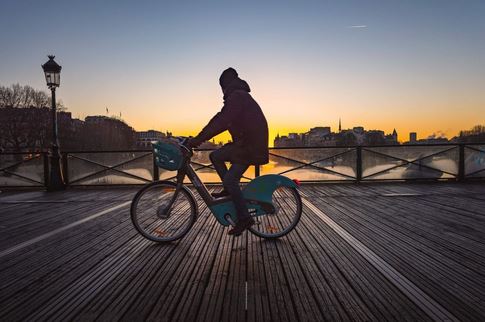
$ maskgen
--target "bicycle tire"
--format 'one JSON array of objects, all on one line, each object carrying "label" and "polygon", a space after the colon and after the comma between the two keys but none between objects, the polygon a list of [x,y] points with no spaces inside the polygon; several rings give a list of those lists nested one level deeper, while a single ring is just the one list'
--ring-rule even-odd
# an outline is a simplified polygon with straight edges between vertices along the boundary
[{"label": "bicycle tire", "polygon": [[170,201],[174,196],[176,189],[176,183],[169,181],[157,181],[146,185],[135,195],[131,204],[130,215],[133,224],[137,231],[144,237],[152,241],[161,243],[175,241],[185,236],[190,230],[197,219],[198,211],[197,204],[190,190],[184,186],[181,187],[174,202],[170,205]]},{"label": "bicycle tire", "polygon": [[249,231],[255,235],[267,239],[274,239],[282,237],[292,231],[296,226],[301,218],[302,210],[302,203],[300,195],[296,188],[283,186],[276,189],[273,193],[272,202],[276,209],[275,214],[267,214],[260,216],[254,217],[256,223],[248,229]]}]

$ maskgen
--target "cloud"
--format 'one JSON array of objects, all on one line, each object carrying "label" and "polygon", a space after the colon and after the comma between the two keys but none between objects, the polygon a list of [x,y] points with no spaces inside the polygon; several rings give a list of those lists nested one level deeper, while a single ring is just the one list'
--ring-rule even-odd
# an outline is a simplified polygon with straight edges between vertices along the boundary
[{"label": "cloud", "polygon": [[367,25],[352,25],[347,28],[367,28]]}]

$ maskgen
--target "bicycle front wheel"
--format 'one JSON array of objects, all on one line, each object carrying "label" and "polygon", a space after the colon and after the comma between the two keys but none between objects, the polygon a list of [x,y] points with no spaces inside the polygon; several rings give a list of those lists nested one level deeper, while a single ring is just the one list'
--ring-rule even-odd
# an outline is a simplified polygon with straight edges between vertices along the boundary
[{"label": "bicycle front wheel", "polygon": [[301,198],[296,188],[283,186],[276,189],[273,193],[272,198],[272,202],[276,210],[274,214],[265,214],[254,218],[256,222],[249,230],[254,234],[262,238],[271,239],[282,237],[288,233],[296,226],[300,219],[302,212],[302,203]]},{"label": "bicycle front wheel", "polygon": [[186,187],[182,187],[175,197],[176,184],[169,181],[158,181],[144,186],[135,196],[131,205],[131,218],[134,226],[141,235],[150,240],[157,242],[170,242],[181,238],[186,235],[196,220],[197,216],[197,205],[191,192]]}]

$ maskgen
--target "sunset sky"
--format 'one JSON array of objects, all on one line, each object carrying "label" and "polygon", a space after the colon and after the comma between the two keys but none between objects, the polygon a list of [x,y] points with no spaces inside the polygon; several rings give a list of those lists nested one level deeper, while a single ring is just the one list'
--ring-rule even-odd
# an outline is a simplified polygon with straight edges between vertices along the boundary
[{"label": "sunset sky", "polygon": [[485,123],[485,1],[239,1],[34,1],[2,0],[0,11],[0,85],[27,84],[39,89],[46,89],[41,66],[52,52],[63,67],[58,95],[75,118],[90,115],[105,115],[107,106],[111,115],[119,115],[137,130],[156,129],[182,135],[196,134],[222,106],[222,95],[218,82],[221,71],[232,65],[250,85],[253,96],[263,108],[270,126],[270,135],[306,131],[313,126],[330,126],[336,131],[340,116],[344,129],[360,125],[368,129],[397,130],[401,140],[407,140],[410,131],[416,131],[420,139],[437,132],[452,137],[462,129]]}]

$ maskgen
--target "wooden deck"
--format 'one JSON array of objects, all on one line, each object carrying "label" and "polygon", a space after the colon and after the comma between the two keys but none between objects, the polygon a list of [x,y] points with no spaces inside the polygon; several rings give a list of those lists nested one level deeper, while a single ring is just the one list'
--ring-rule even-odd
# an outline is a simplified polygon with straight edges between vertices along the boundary
[{"label": "wooden deck", "polygon": [[149,242],[137,234],[129,220],[129,203],[137,188],[79,189],[56,193],[34,192],[0,192],[0,321],[28,320],[120,320],[295,321],[337,320],[388,321],[404,320],[415,321],[442,320],[485,321],[485,183],[458,184],[454,183],[390,184],[323,184],[301,186],[305,212],[296,230],[277,241],[265,241],[247,233],[238,238],[227,236],[227,228],[218,225],[206,207],[199,202],[201,213],[193,229],[181,241],[162,245]]}]

